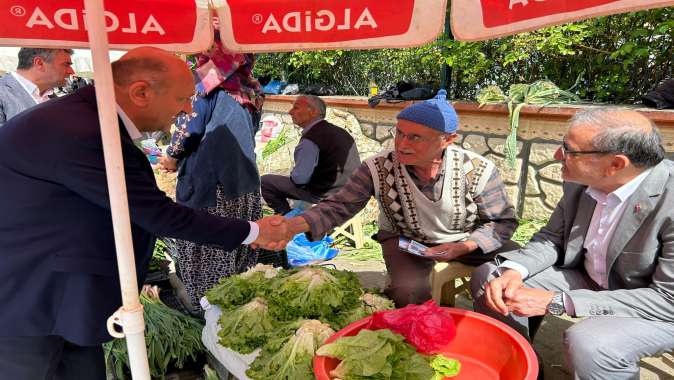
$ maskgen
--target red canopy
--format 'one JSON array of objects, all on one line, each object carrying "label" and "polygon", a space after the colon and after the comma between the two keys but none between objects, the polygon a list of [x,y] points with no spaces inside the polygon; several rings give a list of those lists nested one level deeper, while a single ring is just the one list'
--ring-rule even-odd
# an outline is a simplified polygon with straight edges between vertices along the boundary
[{"label": "red canopy", "polygon": [[[220,21],[222,41],[233,51],[246,52],[316,50],[344,48],[355,49],[417,46],[433,40],[442,31],[445,20],[446,0],[397,0],[394,4],[377,0],[333,0],[311,1],[261,0],[214,1]],[[107,1],[105,9],[105,23],[111,49],[127,50],[137,46],[150,45],[177,52],[199,52],[208,48],[212,39],[212,27],[207,0],[138,0],[134,1]],[[0,33],[0,45],[9,46],[69,47],[90,47],[87,33],[83,0],[63,0],[46,2],[41,0],[14,0],[0,19],[3,27]]]},{"label": "red canopy", "polygon": [[650,8],[664,7],[674,5],[674,1],[668,0],[452,0],[451,24],[454,37],[458,40],[472,41],[490,39],[532,30],[548,26],[600,16],[627,12]]}]

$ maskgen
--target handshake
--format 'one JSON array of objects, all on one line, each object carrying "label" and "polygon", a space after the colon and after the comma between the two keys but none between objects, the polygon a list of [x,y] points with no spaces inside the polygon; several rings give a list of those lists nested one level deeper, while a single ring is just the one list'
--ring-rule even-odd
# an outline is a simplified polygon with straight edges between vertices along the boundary
[{"label": "handshake", "polygon": [[273,215],[261,219],[256,222],[259,228],[259,234],[257,238],[251,245],[254,248],[260,248],[277,251],[285,248],[286,245],[296,234],[309,231],[310,227],[303,217],[299,216],[288,219],[279,215]]}]

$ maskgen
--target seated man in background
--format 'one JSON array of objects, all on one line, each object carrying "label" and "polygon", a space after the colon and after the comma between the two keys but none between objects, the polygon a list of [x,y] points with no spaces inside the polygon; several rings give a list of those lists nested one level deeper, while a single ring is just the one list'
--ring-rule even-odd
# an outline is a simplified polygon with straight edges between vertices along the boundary
[{"label": "seated man in background", "polygon": [[561,162],[564,194],[546,225],[521,250],[499,254],[495,263],[486,263],[474,272],[471,283],[476,310],[506,322],[526,337],[532,339],[542,319],[545,314],[587,317],[564,332],[564,348],[567,361],[576,379],[639,379],[639,358],[674,349],[674,207],[674,164],[665,159],[659,132],[649,119],[634,110],[584,110],[573,117],[561,147],[555,152],[555,158]]},{"label": "seated man in background", "polygon": [[348,132],[324,120],[326,112],[325,103],[319,97],[311,95],[305,95],[297,98],[289,112],[294,123],[302,129],[302,136],[294,152],[295,165],[289,177],[269,174],[261,177],[261,192],[265,201],[276,213],[285,214],[291,210],[287,199],[302,200],[311,203],[317,203],[326,196],[340,189],[360,163],[360,159],[356,144]]},{"label": "seated man in background", "polygon": [[49,99],[55,87],[64,86],[68,77],[74,74],[71,58],[74,51],[70,49],[20,48],[18,55],[18,61],[17,70],[6,74],[0,78],[0,126],[19,113]]},{"label": "seated man in background", "polygon": [[[506,193],[498,171],[493,163],[480,155],[454,147],[452,143],[457,139],[458,118],[453,108],[447,103],[445,90],[441,90],[436,98],[411,105],[398,114],[395,139],[395,150],[387,151],[368,159],[359,167],[341,190],[301,215],[290,220],[289,227],[292,232],[311,232],[311,238],[319,238],[334,227],[342,224],[363,209],[373,195],[378,200],[380,208],[378,240],[381,244],[390,280],[386,293],[398,307],[425,302],[431,298],[429,275],[436,261],[458,260],[470,265],[478,265],[490,260],[499,249],[512,250],[517,245],[509,240],[517,226],[515,210]],[[433,247],[426,251],[426,256],[416,256],[398,249],[401,236]]]}]

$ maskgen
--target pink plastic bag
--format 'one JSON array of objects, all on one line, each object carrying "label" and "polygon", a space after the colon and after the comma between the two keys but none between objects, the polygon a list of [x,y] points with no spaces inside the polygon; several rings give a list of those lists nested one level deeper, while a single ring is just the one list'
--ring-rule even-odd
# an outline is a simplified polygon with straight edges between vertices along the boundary
[{"label": "pink plastic bag", "polygon": [[441,352],[443,348],[447,346],[456,335],[456,327],[453,319],[448,310],[440,307],[432,300],[420,305],[409,305],[400,309],[374,312],[368,328],[372,330],[389,329],[401,335],[421,353],[428,354],[435,354]]}]

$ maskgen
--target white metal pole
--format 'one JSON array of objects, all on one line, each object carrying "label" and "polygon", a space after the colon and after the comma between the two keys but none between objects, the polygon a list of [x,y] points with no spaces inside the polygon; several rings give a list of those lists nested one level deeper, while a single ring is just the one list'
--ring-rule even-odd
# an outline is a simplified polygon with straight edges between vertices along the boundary
[{"label": "white metal pole", "polygon": [[122,153],[112,74],[110,64],[108,40],[105,24],[103,0],[85,0],[85,20],[87,27],[92,57],[98,109],[111,209],[123,305],[108,321],[109,331],[114,323],[123,327],[123,336],[126,336],[132,378],[138,380],[150,380],[150,376],[144,334],[143,308],[139,301],[138,287],[132,241]]}]

